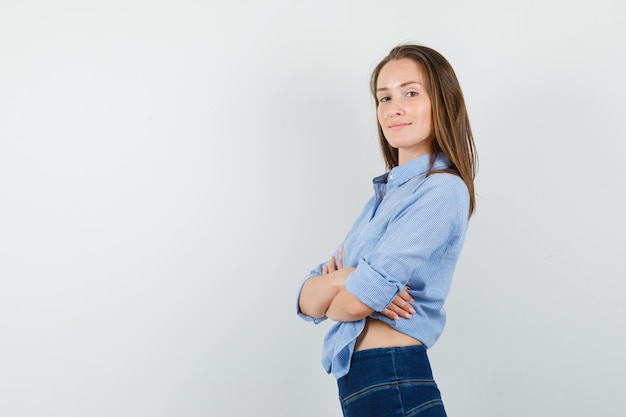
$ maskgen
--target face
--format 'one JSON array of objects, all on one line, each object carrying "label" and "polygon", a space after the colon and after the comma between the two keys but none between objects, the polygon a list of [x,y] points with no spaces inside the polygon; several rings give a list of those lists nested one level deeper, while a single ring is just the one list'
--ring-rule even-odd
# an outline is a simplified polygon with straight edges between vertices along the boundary
[{"label": "face", "polygon": [[417,157],[431,152],[431,147],[434,136],[431,107],[431,102],[426,90],[426,83],[421,66],[416,61],[406,58],[396,60],[392,60],[385,64],[378,75],[376,96],[378,101],[377,116],[385,138],[391,146],[398,149],[399,164],[403,163]]}]

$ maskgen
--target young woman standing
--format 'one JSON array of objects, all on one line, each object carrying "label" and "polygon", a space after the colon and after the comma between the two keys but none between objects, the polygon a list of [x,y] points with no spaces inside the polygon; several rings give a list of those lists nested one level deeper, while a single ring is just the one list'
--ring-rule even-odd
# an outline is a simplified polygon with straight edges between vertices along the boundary
[{"label": "young woman standing", "polygon": [[337,378],[343,416],[446,416],[441,396],[433,378],[426,350],[437,341],[445,325],[444,303],[449,291],[455,266],[461,252],[469,219],[475,207],[474,179],[477,165],[477,158],[469,121],[461,89],[453,69],[445,58],[433,49],[418,45],[400,45],[392,50],[374,69],[371,79],[371,91],[376,100],[379,139],[388,172],[373,179],[374,193],[342,243],[330,259],[319,265],[304,279],[298,295],[298,314],[305,319],[317,323],[327,318],[337,321],[325,337],[322,362],[326,370]]}]

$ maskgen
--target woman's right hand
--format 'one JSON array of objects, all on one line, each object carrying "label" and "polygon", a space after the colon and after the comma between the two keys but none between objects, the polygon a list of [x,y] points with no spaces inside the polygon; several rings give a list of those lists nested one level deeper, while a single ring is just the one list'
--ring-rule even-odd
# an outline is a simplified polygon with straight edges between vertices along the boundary
[{"label": "woman's right hand", "polygon": [[330,259],[327,266],[323,266],[322,271],[322,275],[326,275],[339,269],[343,269],[343,247],[340,247],[338,253],[337,260],[333,255]]},{"label": "woman's right hand", "polygon": [[322,267],[322,276],[327,276],[332,274],[332,278],[335,283],[343,284],[346,280],[350,273],[357,269],[353,267],[344,267],[343,260],[343,247],[340,247],[338,252],[337,259],[333,255],[329,260],[328,265]]}]

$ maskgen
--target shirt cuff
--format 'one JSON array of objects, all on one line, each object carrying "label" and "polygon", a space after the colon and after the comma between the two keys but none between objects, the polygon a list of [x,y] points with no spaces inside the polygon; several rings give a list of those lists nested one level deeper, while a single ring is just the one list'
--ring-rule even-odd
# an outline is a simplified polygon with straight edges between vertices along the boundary
[{"label": "shirt cuff", "polygon": [[316,318],[302,313],[299,307],[299,300],[302,289],[307,279],[316,274],[315,273],[311,273],[304,278],[300,284],[297,291],[296,302],[296,314],[301,318],[306,321],[312,322],[316,324],[320,323],[326,320],[328,318],[325,316],[320,318]]}]

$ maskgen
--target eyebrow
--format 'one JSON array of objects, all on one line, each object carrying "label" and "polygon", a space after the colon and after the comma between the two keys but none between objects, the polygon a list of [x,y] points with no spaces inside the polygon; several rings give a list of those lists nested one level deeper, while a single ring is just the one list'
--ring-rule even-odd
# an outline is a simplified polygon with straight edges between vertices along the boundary
[{"label": "eyebrow", "polygon": [[[418,81],[408,81],[406,82],[401,84],[400,87],[404,87],[411,84],[417,84],[422,85],[422,83]],[[390,89],[386,87],[381,87],[383,88],[377,88],[376,92],[381,91],[385,91]]]}]

